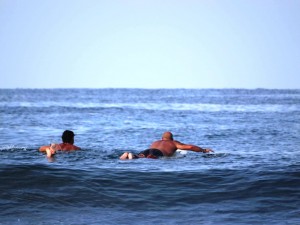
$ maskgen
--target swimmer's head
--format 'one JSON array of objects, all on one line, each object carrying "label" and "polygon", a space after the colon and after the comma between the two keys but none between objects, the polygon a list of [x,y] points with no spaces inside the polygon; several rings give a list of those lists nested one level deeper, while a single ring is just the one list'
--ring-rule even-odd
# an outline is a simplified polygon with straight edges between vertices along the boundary
[{"label": "swimmer's head", "polygon": [[62,135],[62,139],[63,143],[68,143],[73,144],[74,142],[74,136],[75,136],[74,132],[69,130],[65,130]]},{"label": "swimmer's head", "polygon": [[162,136],[162,140],[173,140],[173,134],[171,132],[167,131],[168,132],[164,132]]}]

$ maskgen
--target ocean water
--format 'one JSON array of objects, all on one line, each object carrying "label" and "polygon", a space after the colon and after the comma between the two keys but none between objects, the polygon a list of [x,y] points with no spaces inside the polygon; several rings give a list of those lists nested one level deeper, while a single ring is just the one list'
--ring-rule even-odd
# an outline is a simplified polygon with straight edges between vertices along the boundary
[{"label": "ocean water", "polygon": [[[1,89],[0,97],[0,224],[255,224],[300,224],[300,90],[192,89],[10,89]],[[142,159],[121,161],[117,158],[125,151],[137,152],[148,148],[152,141],[159,139],[164,131],[172,131],[175,139],[185,143],[213,148],[215,152],[211,154],[188,152],[177,153],[174,157],[155,160],[151,159]],[[43,153],[38,152],[39,146],[61,141],[61,134],[66,128],[76,132],[75,143],[83,150],[66,153],[61,151],[52,159],[47,159]]]}]

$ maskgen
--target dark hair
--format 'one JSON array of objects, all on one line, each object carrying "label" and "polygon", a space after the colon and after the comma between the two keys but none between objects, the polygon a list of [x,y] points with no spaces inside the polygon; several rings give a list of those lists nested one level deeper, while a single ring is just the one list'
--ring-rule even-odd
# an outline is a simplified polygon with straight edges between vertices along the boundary
[{"label": "dark hair", "polygon": [[62,139],[63,143],[68,143],[73,144],[74,138],[75,135],[73,131],[67,130],[65,130],[62,135]]}]

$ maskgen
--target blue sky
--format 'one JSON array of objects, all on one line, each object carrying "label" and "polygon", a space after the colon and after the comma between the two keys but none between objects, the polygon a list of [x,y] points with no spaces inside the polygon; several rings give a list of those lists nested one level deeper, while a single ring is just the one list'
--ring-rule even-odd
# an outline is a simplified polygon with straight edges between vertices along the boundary
[{"label": "blue sky", "polygon": [[172,88],[300,88],[300,1],[296,0],[205,0],[117,0],[113,1],[89,0],[0,0],[0,88]]}]

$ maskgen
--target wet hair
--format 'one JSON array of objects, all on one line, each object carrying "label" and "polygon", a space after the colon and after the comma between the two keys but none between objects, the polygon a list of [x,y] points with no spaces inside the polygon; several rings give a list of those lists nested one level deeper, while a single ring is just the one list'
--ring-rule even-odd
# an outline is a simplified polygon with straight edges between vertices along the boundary
[{"label": "wet hair", "polygon": [[169,140],[173,140],[173,134],[172,133],[168,131],[169,132],[164,132],[162,136],[162,139]]},{"label": "wet hair", "polygon": [[65,130],[62,135],[62,139],[63,143],[68,143],[73,144],[74,140],[74,136],[75,136],[74,132],[69,130]]}]

